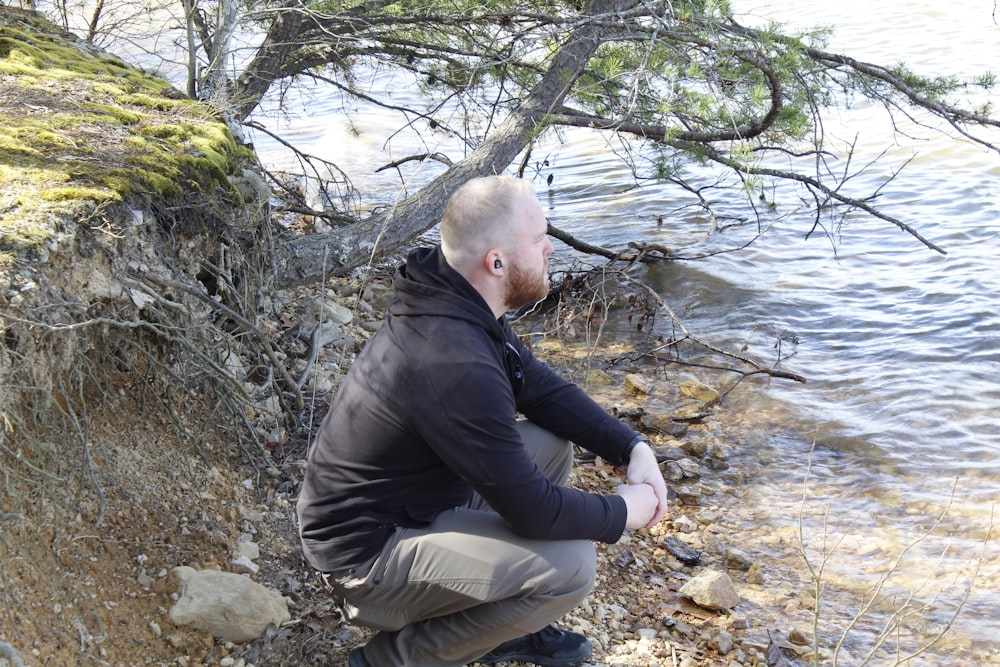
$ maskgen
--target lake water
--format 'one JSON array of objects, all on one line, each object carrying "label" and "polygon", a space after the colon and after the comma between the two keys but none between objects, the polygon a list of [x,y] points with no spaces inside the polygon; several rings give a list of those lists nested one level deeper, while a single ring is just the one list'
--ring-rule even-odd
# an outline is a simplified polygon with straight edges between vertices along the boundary
[{"label": "lake water", "polygon": [[[795,337],[779,367],[808,377],[806,385],[780,380],[757,382],[733,393],[723,409],[739,415],[744,427],[739,440],[760,464],[741,492],[762,534],[784,535],[802,520],[807,550],[814,562],[831,553],[824,578],[831,592],[821,627],[830,642],[858,616],[838,664],[860,664],[886,620],[931,636],[961,608],[949,636],[911,664],[1000,664],[1000,326],[1000,155],[907,124],[909,137],[891,138],[891,126],[874,106],[829,113],[825,128],[834,148],[857,140],[856,165],[888,154],[849,187],[862,196],[907,159],[914,158],[877,202],[946,251],[937,254],[890,224],[853,214],[842,227],[805,238],[813,217],[790,189],[767,193],[776,206],[765,213],[766,233],[745,251],[653,268],[646,276],[693,333],[720,345],[743,346],[762,359],[774,361],[775,330]],[[993,1],[841,0],[837,2],[740,0],[734,4],[752,26],[764,16],[802,28],[826,23],[836,28],[828,48],[880,64],[906,63],[919,73],[973,77],[1000,65],[1000,34]],[[683,254],[739,245],[757,227],[740,226],[716,235],[678,190],[659,186],[630,189],[630,173],[607,157],[614,144],[575,130],[536,149],[528,176],[536,177],[552,224],[597,243],[620,246],[631,239],[671,244]],[[444,136],[403,134],[383,143],[400,121],[388,114],[355,109],[352,128],[343,126],[339,98],[308,93],[309,115],[273,125],[285,139],[348,167],[362,167],[447,145]],[[383,204],[429,180],[434,170],[366,176],[354,183]],[[799,556],[792,541],[762,538],[759,545],[743,545],[789,564]],[[709,194],[722,212],[748,219],[747,205],[722,191]],[[274,166],[294,166],[260,135],[254,141]],[[859,615],[862,602],[882,582],[875,607]],[[973,96],[1000,104],[1000,95],[971,88]],[[882,650],[868,664],[893,664],[895,658]],[[389,78],[376,78],[374,85],[394,85]]]}]

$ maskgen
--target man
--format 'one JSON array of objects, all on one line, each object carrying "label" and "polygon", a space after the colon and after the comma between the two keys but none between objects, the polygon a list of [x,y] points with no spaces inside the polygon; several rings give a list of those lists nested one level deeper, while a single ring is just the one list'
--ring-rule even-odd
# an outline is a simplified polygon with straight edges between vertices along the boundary
[{"label": "man", "polygon": [[[380,330],[366,344],[340,388],[311,449],[297,506],[304,555],[323,574],[351,621],[379,630],[368,644],[349,653],[349,667],[444,667],[515,660],[553,667],[577,665],[591,656],[589,640],[550,625],[585,599],[595,580],[596,556],[592,540],[615,542],[626,529],[655,525],[666,513],[667,489],[649,443],[539,361],[520,343],[503,316],[508,310],[542,299],[548,292],[547,257],[552,251],[543,210],[529,183],[506,175],[469,180],[449,200],[441,222],[441,246],[415,250],[396,274],[396,294]],[[628,482],[611,495],[590,494],[564,486],[572,464],[572,441],[627,469]]]}]

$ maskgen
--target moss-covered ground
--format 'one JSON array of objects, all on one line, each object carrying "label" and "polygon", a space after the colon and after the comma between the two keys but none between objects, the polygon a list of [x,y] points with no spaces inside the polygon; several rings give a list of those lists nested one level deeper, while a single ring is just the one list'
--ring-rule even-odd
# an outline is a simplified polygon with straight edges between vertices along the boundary
[{"label": "moss-covered ground", "polygon": [[73,37],[31,12],[0,6],[0,266],[8,265],[20,254],[36,254],[57,241],[75,221],[93,219],[102,224],[101,211],[123,204],[169,208],[183,199],[192,212],[211,207],[219,197],[239,197],[226,178],[240,161],[252,158],[251,151],[237,143],[217,114],[205,104],[185,98],[164,79],[131,66]]}]

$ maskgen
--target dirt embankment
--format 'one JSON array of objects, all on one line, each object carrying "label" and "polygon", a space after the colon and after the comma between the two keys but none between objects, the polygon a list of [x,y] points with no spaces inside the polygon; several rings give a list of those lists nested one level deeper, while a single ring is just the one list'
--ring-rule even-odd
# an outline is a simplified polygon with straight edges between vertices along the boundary
[{"label": "dirt embankment", "polygon": [[[244,380],[267,365],[252,366],[270,350],[252,321],[261,304],[268,260],[256,248],[266,246],[268,190],[253,170],[255,155],[237,142],[211,109],[177,94],[166,82],[93,48],[29,12],[0,6],[0,533],[0,645],[17,651],[27,664],[172,664],[191,655],[219,655],[210,638],[163,622],[173,565],[228,563],[240,530],[253,530],[255,498],[270,478],[259,462],[267,460],[247,407],[267,382]],[[238,358],[250,365],[242,379],[233,373]]]}]

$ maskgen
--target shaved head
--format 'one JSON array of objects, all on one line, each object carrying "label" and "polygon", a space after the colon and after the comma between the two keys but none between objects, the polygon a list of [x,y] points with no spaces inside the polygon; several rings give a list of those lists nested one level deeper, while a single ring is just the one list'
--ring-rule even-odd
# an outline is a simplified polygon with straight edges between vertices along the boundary
[{"label": "shaved head", "polygon": [[517,206],[526,200],[535,198],[534,189],[529,181],[506,175],[495,175],[474,178],[466,182],[451,196],[442,217],[440,229],[443,252],[449,263],[460,271],[474,264],[491,248],[505,248],[509,242],[513,226],[517,220]]}]

